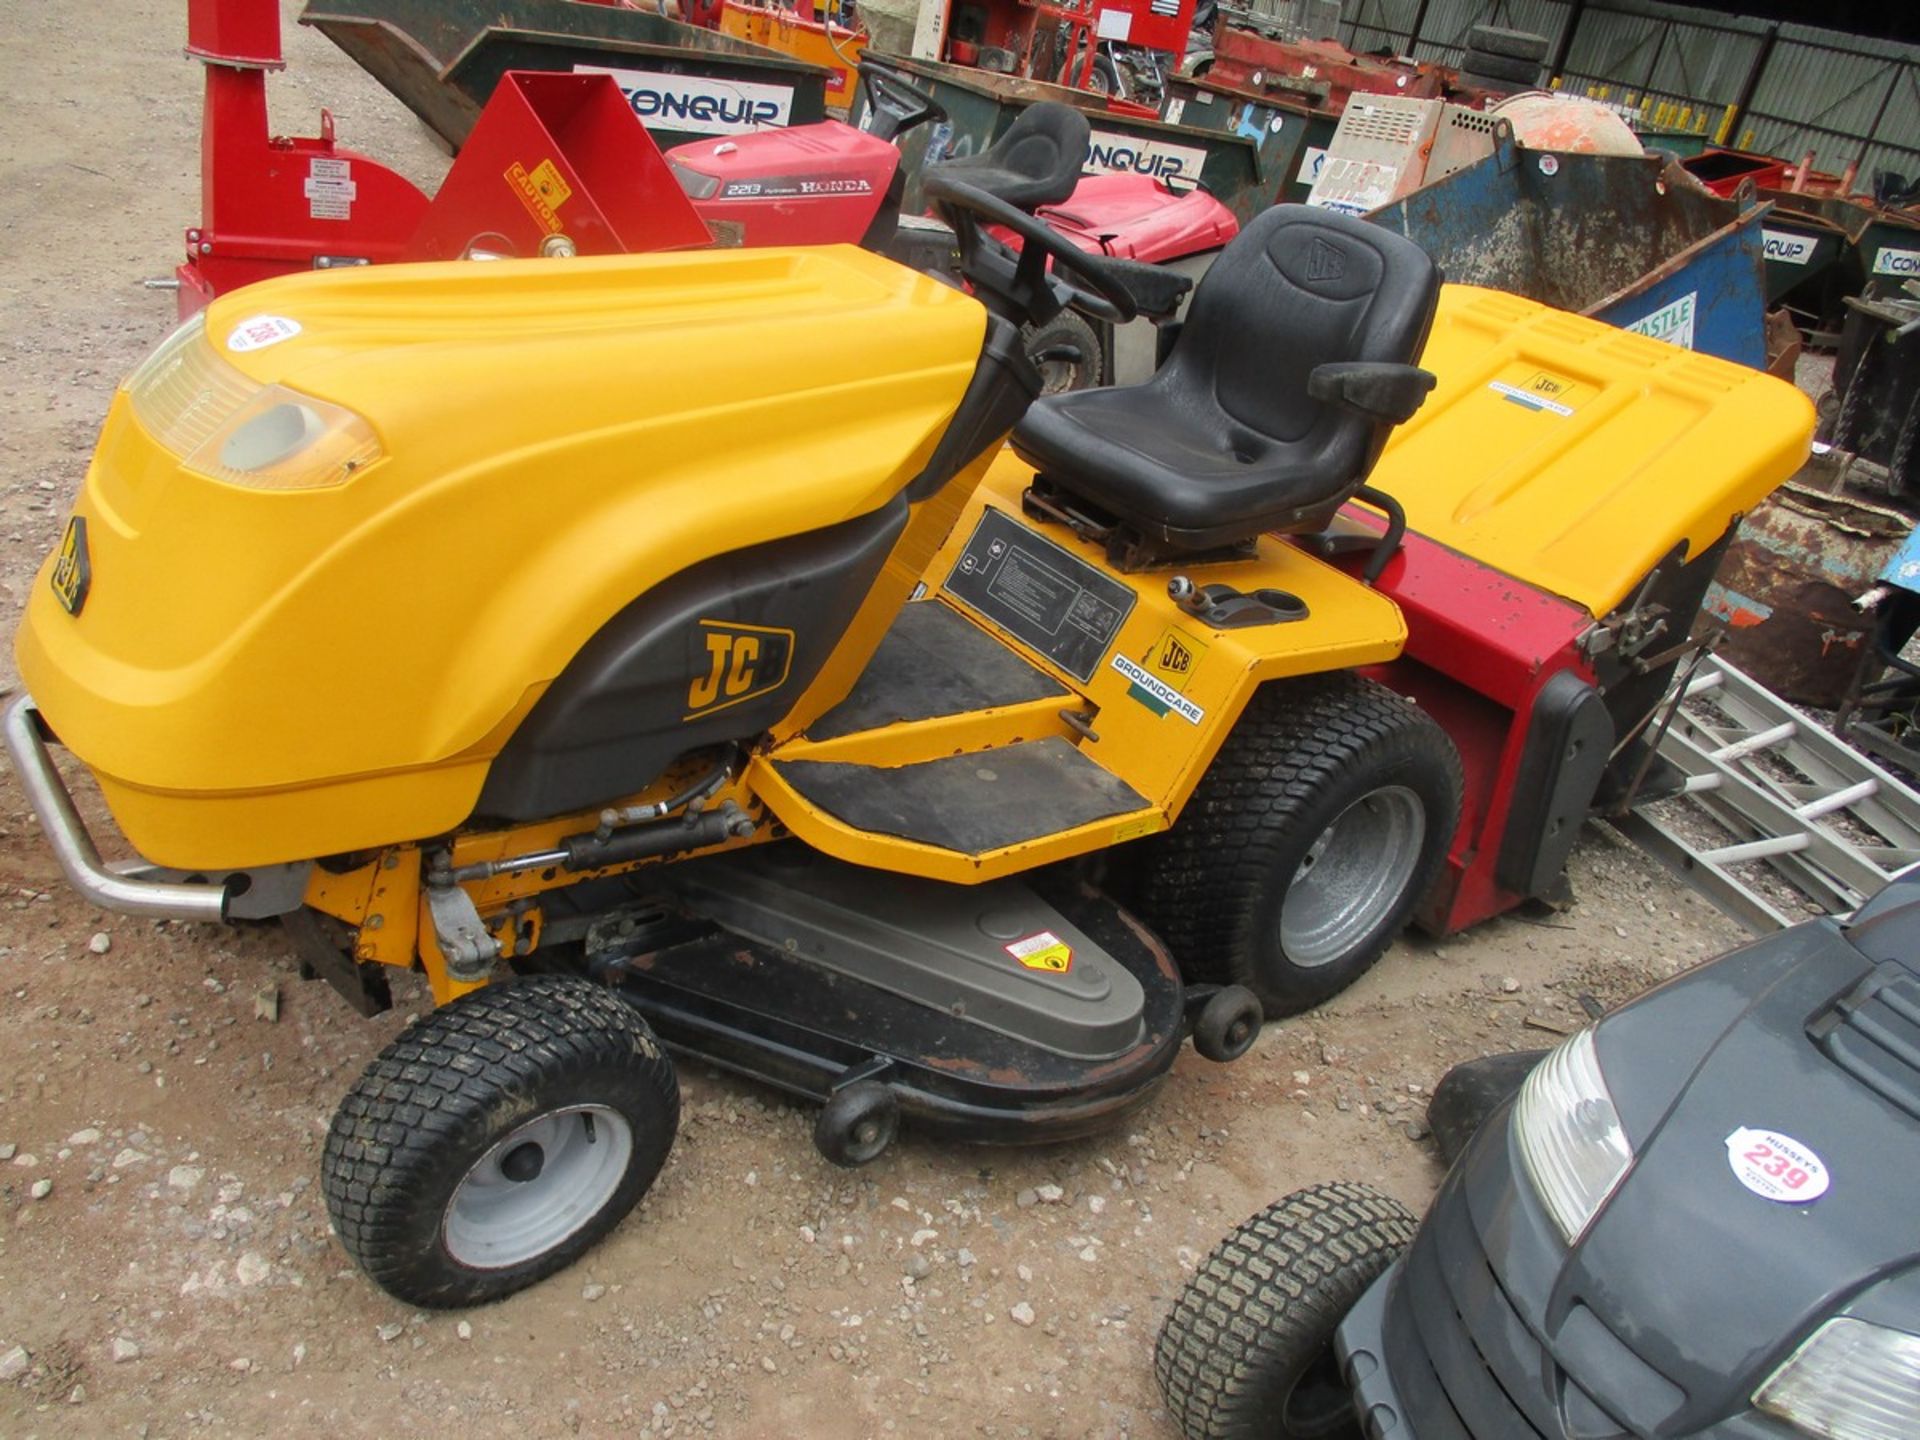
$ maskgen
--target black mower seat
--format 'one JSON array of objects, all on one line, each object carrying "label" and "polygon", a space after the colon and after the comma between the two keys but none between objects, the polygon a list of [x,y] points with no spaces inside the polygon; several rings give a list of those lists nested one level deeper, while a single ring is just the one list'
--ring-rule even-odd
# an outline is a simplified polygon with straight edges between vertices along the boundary
[{"label": "black mower seat", "polygon": [[1291,533],[1320,529],[1365,480],[1394,425],[1414,413],[1434,380],[1414,367],[1435,314],[1441,279],[1434,262],[1413,242],[1355,218],[1289,204],[1263,213],[1226,247],[1197,288],[1184,326],[1163,368],[1143,384],[1066,393],[1038,400],[1013,432],[1012,446],[1057,489],[1082,498],[1149,540],[1187,551],[1229,545],[1268,531]]},{"label": "black mower seat", "polygon": [[1038,102],[1021,111],[1000,138],[978,154],[940,162],[937,174],[969,183],[1019,209],[1032,212],[1037,206],[1065,202],[1077,187],[1089,151],[1091,126],[1081,111],[1057,102]]}]

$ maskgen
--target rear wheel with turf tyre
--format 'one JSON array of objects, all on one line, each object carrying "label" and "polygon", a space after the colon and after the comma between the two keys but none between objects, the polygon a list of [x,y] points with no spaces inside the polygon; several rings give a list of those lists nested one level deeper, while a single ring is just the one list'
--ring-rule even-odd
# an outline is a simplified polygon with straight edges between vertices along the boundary
[{"label": "rear wheel with turf tyre", "polygon": [[676,1133],[680,1096],[671,1063],[641,1016],[606,988],[572,976],[545,975],[487,987],[435,1010],[396,1038],[369,1066],[337,1110],[323,1150],[322,1180],[329,1213],[347,1251],[379,1286],[410,1305],[443,1308],[495,1301],[562,1269],[606,1235],[639,1201],[663,1165]]},{"label": "rear wheel with turf tyre", "polygon": [[1189,1440],[1242,1440],[1276,1436],[1283,1440],[1330,1440],[1361,1435],[1333,1352],[1333,1335],[1349,1310],[1412,1240],[1418,1222],[1405,1206],[1365,1185],[1333,1182],[1297,1191],[1246,1221],[1220,1243],[1187,1283],[1162,1327],[1155,1348],[1155,1376],[1173,1418]]},{"label": "rear wheel with turf tyre", "polygon": [[1452,743],[1431,718],[1406,698],[1368,679],[1340,672],[1264,685],[1254,696],[1175,826],[1147,851],[1135,906],[1163,938],[1188,981],[1244,985],[1259,998],[1267,1019],[1300,1012],[1340,993],[1376,961],[1406,924],[1438,872],[1457,824],[1462,792],[1461,764]]}]

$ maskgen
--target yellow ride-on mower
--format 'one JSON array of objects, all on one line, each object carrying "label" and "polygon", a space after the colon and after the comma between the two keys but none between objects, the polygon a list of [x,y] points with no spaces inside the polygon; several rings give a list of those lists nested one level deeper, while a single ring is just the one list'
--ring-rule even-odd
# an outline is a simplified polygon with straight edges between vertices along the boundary
[{"label": "yellow ride-on mower", "polygon": [[[1523,361],[1579,371],[1615,452],[1628,405],[1650,406],[1644,444],[1666,456],[1680,406],[1657,344],[1480,291],[1449,295],[1417,246],[1347,217],[1283,206],[1252,223],[1211,268],[1153,381],[1043,400],[1018,336],[1069,305],[1109,322],[1174,310],[1166,273],[1086,254],[1031,216],[1074,188],[1088,136],[1076,112],[1037,104],[990,151],[936,170],[927,185],[962,242],[968,294],[851,247],[380,268],[272,280],[218,299],[141,364],[117,395],[62,545],[37,580],[16,650],[29,694],[7,714],[6,744],[69,879],[98,905],[135,915],[285,921],[305,964],[368,1013],[387,1005],[390,968],[421,970],[439,1007],[390,1044],[343,1100],[324,1147],[324,1191],[342,1243],[377,1282],[411,1304],[460,1305],[499,1297],[564,1266],[617,1223],[652,1182],[675,1135],[678,1090],[662,1043],[820,1102],[818,1148],[843,1165],[877,1156],[902,1120],[969,1140],[1034,1140],[1090,1133],[1150,1096],[1186,1034],[1215,1061],[1243,1053],[1263,1018],[1325,999],[1375,960],[1428,892],[1467,895],[1483,806],[1462,811],[1461,759],[1427,711],[1387,685],[1408,635],[1401,607],[1369,581],[1402,566],[1398,505],[1365,484],[1394,425],[1415,415],[1440,369],[1443,390],[1408,429],[1447,472],[1490,477],[1449,512],[1468,525],[1561,458],[1580,425],[1538,433],[1487,384]],[[1660,549],[1697,549],[1779,476],[1756,448]],[[142,865],[103,863],[50,757],[56,742],[82,761]],[[1735,369],[1669,352],[1739,398]],[[1357,493],[1377,523],[1332,524]]]}]

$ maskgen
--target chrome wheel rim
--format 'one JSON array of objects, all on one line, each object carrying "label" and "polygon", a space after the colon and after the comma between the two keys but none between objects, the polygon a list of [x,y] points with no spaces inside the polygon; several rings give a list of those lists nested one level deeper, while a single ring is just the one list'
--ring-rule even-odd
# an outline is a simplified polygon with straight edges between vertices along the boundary
[{"label": "chrome wheel rim", "polygon": [[632,1129],[620,1114],[604,1106],[585,1105],[550,1111],[522,1124],[492,1146],[466,1174],[449,1201],[442,1228],[447,1249],[454,1260],[475,1269],[502,1269],[525,1263],[561,1245],[599,1214],[621,1185],[633,1155]]},{"label": "chrome wheel rim", "polygon": [[1398,905],[1417,867],[1426,829],[1425,809],[1413,791],[1403,786],[1383,786],[1350,804],[1311,844],[1294,873],[1280,910],[1281,945],[1289,962],[1303,968],[1316,968],[1341,960]]}]

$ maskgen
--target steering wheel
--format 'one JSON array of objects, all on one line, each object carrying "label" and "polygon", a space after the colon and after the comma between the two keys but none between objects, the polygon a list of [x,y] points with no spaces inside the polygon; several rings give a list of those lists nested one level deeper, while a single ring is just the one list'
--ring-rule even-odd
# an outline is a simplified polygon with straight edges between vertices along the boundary
[{"label": "steering wheel", "polygon": [[941,172],[936,165],[925,172],[924,189],[927,196],[959,214],[975,232],[969,244],[963,235],[963,249],[971,253],[982,241],[977,228],[982,224],[998,225],[1017,233],[1023,241],[1014,281],[1029,294],[1036,293],[1048,283],[1043,261],[1051,257],[1054,281],[1068,292],[1068,303],[1093,318],[1116,324],[1128,323],[1139,314],[1136,299],[1123,278],[1094,255],[1080,249],[1041,220],[972,183]]},{"label": "steering wheel", "polygon": [[949,114],[934,96],[911,82],[903,72],[876,57],[863,55],[859,64],[859,71],[873,100],[876,119],[884,110],[892,119],[892,123],[883,134],[878,128],[869,132],[884,140],[890,140],[915,128],[929,119],[946,120]]}]

